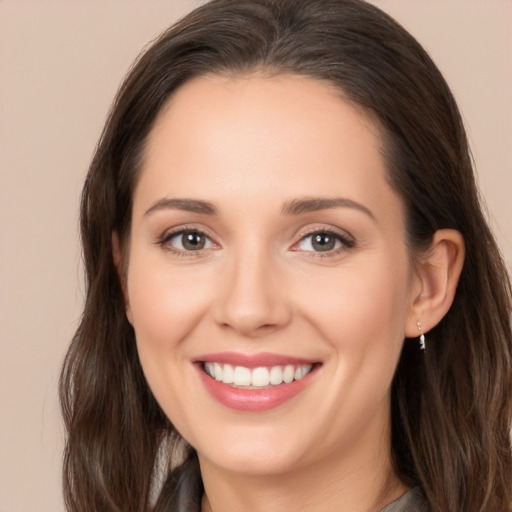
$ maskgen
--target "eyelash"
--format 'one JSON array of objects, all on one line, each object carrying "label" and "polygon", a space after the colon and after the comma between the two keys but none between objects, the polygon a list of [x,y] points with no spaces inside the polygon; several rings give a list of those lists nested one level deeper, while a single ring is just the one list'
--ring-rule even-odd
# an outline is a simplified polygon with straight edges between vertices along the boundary
[{"label": "eyelash", "polygon": [[[316,228],[299,234],[300,238],[293,246],[294,248],[309,238],[317,235],[321,235],[334,238],[335,242],[339,242],[342,246],[325,251],[320,251],[296,249],[292,249],[293,251],[302,252],[313,258],[326,258],[336,256],[341,252],[355,247],[355,240],[347,234],[343,235],[336,231],[329,229]],[[156,243],[165,249],[180,257],[195,257],[199,256],[201,252],[210,248],[195,250],[183,250],[175,247],[169,243],[172,239],[183,235],[187,233],[205,237],[211,245],[216,245],[205,231],[194,227],[184,227],[175,231],[165,232],[157,239]]]},{"label": "eyelash", "polygon": [[349,250],[355,247],[355,240],[348,234],[342,234],[334,230],[322,228],[314,228],[305,232],[301,233],[299,241],[294,244],[294,248],[309,238],[313,237],[316,235],[321,235],[334,238],[335,242],[340,242],[341,247],[335,248],[325,251],[304,250],[298,249],[294,249],[295,251],[304,253],[308,255],[308,257],[315,258],[324,258],[335,257],[344,251]]},{"label": "eyelash", "polygon": [[200,249],[196,251],[188,250],[182,250],[175,247],[169,243],[172,239],[183,235],[187,233],[189,234],[193,234],[205,237],[211,244],[216,245],[215,243],[211,241],[211,237],[203,230],[193,227],[183,227],[175,231],[165,232],[157,239],[156,243],[166,250],[179,257],[198,257],[202,251],[207,249]]}]

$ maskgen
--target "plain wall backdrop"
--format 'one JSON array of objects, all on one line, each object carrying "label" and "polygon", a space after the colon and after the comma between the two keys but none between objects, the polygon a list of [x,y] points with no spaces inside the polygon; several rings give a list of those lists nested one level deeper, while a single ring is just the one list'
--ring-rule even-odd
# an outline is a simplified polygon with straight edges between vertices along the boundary
[{"label": "plain wall backdrop", "polygon": [[[80,314],[83,293],[77,225],[79,196],[86,169],[119,82],[142,47],[170,23],[200,2],[189,0],[105,0],[85,1],[0,0],[0,512],[62,512],[60,475],[63,435],[57,399],[57,384],[60,365]],[[372,1],[396,18],[426,47],[451,85],[465,118],[477,166],[481,190],[488,203],[491,220],[510,270],[512,266],[512,39],[512,2],[508,0],[376,0]]]}]

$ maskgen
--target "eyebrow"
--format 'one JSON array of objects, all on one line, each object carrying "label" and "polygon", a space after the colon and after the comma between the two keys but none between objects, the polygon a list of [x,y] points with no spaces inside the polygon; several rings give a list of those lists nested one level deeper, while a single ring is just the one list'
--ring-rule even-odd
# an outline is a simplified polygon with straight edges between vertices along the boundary
[{"label": "eyebrow", "polygon": [[285,215],[295,215],[327,209],[341,208],[348,208],[355,209],[364,213],[369,216],[372,220],[376,221],[374,214],[365,206],[353,200],[346,198],[341,198],[337,197],[333,198],[314,198],[307,198],[295,199],[286,203],[283,207],[282,212]]},{"label": "eyebrow", "polygon": [[[346,198],[303,198],[289,201],[282,207],[282,214],[288,216],[295,215],[327,209],[341,208],[351,208],[362,212],[369,216],[372,220],[376,221],[375,217],[369,209],[356,201]],[[218,210],[212,203],[202,200],[182,198],[162,198],[156,202],[146,211],[144,215],[148,215],[154,212],[166,209],[174,209],[209,215],[218,215]]]},{"label": "eyebrow", "polygon": [[166,209],[174,209],[209,215],[217,215],[218,211],[212,203],[206,201],[193,199],[181,198],[164,198],[159,200],[155,203],[146,211],[144,215],[150,214],[154,212]]}]

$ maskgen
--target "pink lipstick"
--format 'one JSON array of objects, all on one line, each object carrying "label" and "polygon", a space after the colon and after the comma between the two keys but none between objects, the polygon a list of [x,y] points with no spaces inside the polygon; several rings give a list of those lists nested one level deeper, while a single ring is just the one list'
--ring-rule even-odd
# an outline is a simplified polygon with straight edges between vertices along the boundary
[{"label": "pink lipstick", "polygon": [[317,362],[301,358],[265,353],[251,355],[228,352],[206,354],[193,359],[201,380],[212,397],[222,404],[233,409],[243,411],[265,411],[276,407],[297,395],[310,384],[321,364]]}]

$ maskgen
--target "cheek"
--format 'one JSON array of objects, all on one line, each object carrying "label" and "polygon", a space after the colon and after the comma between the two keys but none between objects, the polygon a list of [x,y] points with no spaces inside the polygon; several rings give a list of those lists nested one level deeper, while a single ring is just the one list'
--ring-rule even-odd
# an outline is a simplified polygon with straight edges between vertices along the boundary
[{"label": "cheek", "polygon": [[207,301],[208,293],[205,294],[204,277],[183,269],[170,268],[163,262],[157,262],[134,254],[131,259],[128,274],[127,291],[136,339],[138,353],[142,368],[150,388],[164,411],[178,427],[187,416],[187,404],[183,402],[182,393],[183,383],[190,381],[193,368],[189,363],[190,347],[186,341],[205,313],[209,309]]},{"label": "cheek", "polygon": [[387,269],[385,265],[338,268],[324,277],[317,276],[316,285],[296,292],[296,296],[308,297],[302,304],[302,314],[315,329],[317,336],[327,344],[330,355],[327,359],[325,370],[329,378],[329,389],[317,407],[318,415],[330,417],[330,422],[321,427],[323,437],[336,445],[342,442],[338,432],[345,432],[344,440],[353,439],[379,414],[386,415],[388,409],[389,391],[404,340],[404,324],[407,305],[409,278],[404,266],[397,265]]},{"label": "cheek", "polygon": [[296,291],[295,295],[303,297],[302,314],[339,350],[356,355],[363,352],[367,347],[382,348],[393,346],[400,349],[404,336],[404,326],[408,308],[409,282],[410,278],[407,261],[403,259],[400,263],[392,265],[379,264],[375,262],[331,269],[323,274],[318,274],[314,283],[310,283],[301,290]]},{"label": "cheek", "polygon": [[129,305],[137,338],[141,343],[162,344],[164,348],[179,342],[195,324],[207,308],[207,294],[203,285],[204,281],[200,275],[192,275],[160,265],[140,264],[136,257],[132,259],[128,275],[128,290]]},{"label": "cheek", "polygon": [[137,254],[133,254],[128,272],[127,290],[139,357],[146,379],[156,399],[169,418],[172,415],[173,423],[179,426],[188,415],[187,406],[182,400],[181,391],[184,383],[190,379],[191,365],[189,364],[190,348],[186,341],[209,307],[205,286],[200,286],[204,281],[204,277],[189,272],[170,268],[164,264],[141,258]]}]

